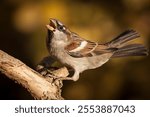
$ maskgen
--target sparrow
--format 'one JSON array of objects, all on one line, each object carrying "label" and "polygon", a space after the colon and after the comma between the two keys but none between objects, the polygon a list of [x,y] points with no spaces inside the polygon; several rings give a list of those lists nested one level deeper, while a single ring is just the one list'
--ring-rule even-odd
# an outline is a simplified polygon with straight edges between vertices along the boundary
[{"label": "sparrow", "polygon": [[128,42],[139,37],[139,35],[136,31],[131,29],[126,31],[122,33],[118,36],[110,41],[103,44],[97,42],[93,42],[85,39],[81,37],[77,34],[73,32],[68,28],[61,22],[58,20],[54,19],[50,19],[50,24],[46,25],[47,29],[47,33],[46,44],[48,50],[51,57],[58,61],[65,66],[73,69],[74,73],[71,77],[61,78],[59,79],[66,80],[70,80],[77,81],[79,78],[79,74],[84,71],[86,70],[98,68],[108,61],[113,58],[123,57],[132,56],[146,56],[148,55],[148,51],[142,44],[132,43],[134,44],[129,44]]}]

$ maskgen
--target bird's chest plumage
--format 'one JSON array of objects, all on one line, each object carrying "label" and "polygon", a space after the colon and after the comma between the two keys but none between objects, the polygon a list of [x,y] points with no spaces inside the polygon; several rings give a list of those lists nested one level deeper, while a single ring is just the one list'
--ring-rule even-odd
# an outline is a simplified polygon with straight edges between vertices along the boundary
[{"label": "bird's chest plumage", "polygon": [[48,48],[50,55],[51,56],[63,64],[67,65],[67,63],[71,62],[67,60],[70,60],[69,56],[65,50],[64,51],[64,46],[65,46],[63,41],[58,40],[54,39],[52,39],[49,44],[49,50]]}]

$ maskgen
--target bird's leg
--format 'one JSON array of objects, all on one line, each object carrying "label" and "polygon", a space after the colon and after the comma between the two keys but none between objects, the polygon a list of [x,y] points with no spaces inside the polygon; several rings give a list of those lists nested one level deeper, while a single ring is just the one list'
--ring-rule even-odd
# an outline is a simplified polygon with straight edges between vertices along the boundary
[{"label": "bird's leg", "polygon": [[59,77],[54,80],[54,82],[58,81],[59,80],[70,80],[77,81],[79,78],[79,72],[75,71],[74,72],[74,73],[72,77]]},{"label": "bird's leg", "polygon": [[75,69],[73,76],[71,77],[73,81],[77,81],[79,78],[79,72],[76,70]]},{"label": "bird's leg", "polygon": [[37,71],[46,78],[47,78],[48,81],[53,83],[54,84],[58,85],[59,82],[59,85],[61,81],[66,80],[70,80],[77,81],[79,78],[79,72],[77,72],[77,70],[68,69],[70,70],[68,71],[72,71],[74,72],[72,76],[71,77],[67,75],[69,74],[67,69],[63,68],[59,68],[61,69],[54,67],[50,66],[56,61],[54,59],[49,56],[47,57],[46,57],[40,62],[36,68]]},{"label": "bird's leg", "polygon": [[36,69],[39,73],[45,77],[50,77],[55,78],[53,77],[57,78],[56,77],[53,73],[54,70],[59,69],[55,67],[52,67],[52,65],[55,61],[52,57],[48,56],[46,57],[44,57],[37,66]]},{"label": "bird's leg", "polygon": [[62,80],[72,80],[72,79],[71,77],[67,77],[69,73],[67,68],[65,67],[60,68],[52,67],[52,65],[55,61],[54,59],[49,56],[47,57],[46,57],[37,65],[36,69],[39,73],[45,77],[48,82],[49,80],[49,82],[54,84],[60,87],[61,89],[62,85],[63,87]]}]

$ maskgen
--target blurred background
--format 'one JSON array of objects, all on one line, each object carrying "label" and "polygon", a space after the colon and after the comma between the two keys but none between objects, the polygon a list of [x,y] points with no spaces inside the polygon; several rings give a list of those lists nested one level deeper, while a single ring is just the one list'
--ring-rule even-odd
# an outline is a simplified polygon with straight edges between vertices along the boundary
[{"label": "blurred background", "polygon": [[[0,0],[0,49],[15,57],[19,59],[25,63],[32,68],[35,68],[39,61],[44,57],[48,55],[45,43],[46,31],[45,25],[49,23],[49,18],[54,18],[58,19],[68,26],[71,30],[79,34],[80,36],[92,41],[98,41],[102,43],[106,42],[117,36],[119,34],[127,29],[134,29],[138,31],[142,36],[135,42],[139,42],[145,44],[145,46],[150,47],[150,0],[98,0],[100,1],[94,0],[48,0]],[[146,57],[136,57],[120,58],[111,60],[100,68],[93,70],[89,70],[84,72],[80,75],[80,79],[76,82],[70,81],[64,81],[62,96],[66,99],[150,99],[150,56]],[[27,91],[26,89],[10,80],[4,75],[0,73],[0,99],[33,99]]]}]

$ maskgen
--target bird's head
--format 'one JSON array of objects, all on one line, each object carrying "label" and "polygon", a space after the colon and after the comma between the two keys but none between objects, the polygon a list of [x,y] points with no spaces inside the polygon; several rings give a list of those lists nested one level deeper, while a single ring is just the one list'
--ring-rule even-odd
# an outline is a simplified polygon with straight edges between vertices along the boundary
[{"label": "bird's head", "polygon": [[50,19],[50,23],[47,25],[46,26],[48,30],[48,40],[50,41],[51,40],[59,42],[61,44],[67,44],[68,43],[70,38],[69,38],[71,34],[71,32],[63,23],[58,20],[54,19]]}]

